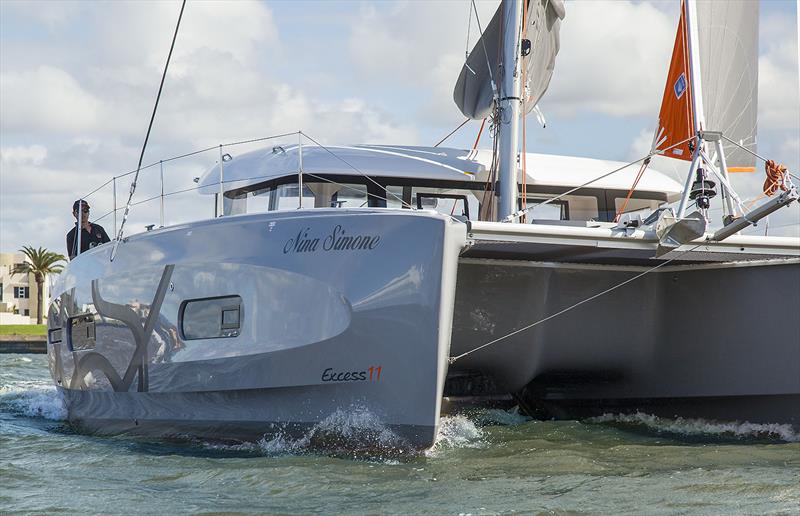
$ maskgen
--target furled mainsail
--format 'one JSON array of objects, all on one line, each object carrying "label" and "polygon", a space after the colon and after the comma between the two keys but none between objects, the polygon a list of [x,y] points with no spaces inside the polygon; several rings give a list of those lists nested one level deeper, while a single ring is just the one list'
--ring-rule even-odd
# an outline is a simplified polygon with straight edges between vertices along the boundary
[{"label": "furled mainsail", "polygon": [[[758,40],[759,2],[747,0],[731,0],[724,2],[702,0],[697,2],[697,24],[699,36],[700,70],[705,123],[705,130],[722,131],[724,135],[756,153],[757,100],[758,94]],[[724,149],[730,171],[748,171],[753,169],[756,159],[745,151],[724,141]]]},{"label": "furled mainsail", "polygon": [[[560,24],[565,15],[564,0],[529,0],[524,37],[531,41],[531,50],[529,55],[523,58],[523,68],[525,72],[525,81],[523,86],[526,114],[534,108],[547,89],[555,66],[555,59],[560,47],[559,34]],[[484,118],[491,113],[493,102],[492,78],[499,87],[498,70],[502,24],[501,15],[502,9],[498,8],[483,34],[471,51],[454,87],[454,101],[463,114],[469,118],[478,119]]]}]

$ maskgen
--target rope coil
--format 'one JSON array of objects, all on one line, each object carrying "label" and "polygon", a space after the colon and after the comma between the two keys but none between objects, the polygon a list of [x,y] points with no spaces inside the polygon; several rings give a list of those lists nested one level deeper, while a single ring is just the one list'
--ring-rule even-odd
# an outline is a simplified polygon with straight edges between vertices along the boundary
[{"label": "rope coil", "polygon": [[771,197],[780,190],[784,192],[788,190],[786,183],[787,168],[782,164],[777,163],[773,160],[767,160],[765,163],[765,172],[767,177],[763,186],[763,191],[766,196]]}]

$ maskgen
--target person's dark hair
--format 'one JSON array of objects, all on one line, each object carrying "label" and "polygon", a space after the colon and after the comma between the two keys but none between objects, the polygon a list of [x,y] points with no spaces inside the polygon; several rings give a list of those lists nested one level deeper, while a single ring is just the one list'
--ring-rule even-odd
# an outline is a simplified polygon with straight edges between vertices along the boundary
[{"label": "person's dark hair", "polygon": [[89,209],[90,207],[88,203],[84,200],[76,200],[73,204],[73,212],[77,212],[81,203],[83,204],[84,208]]}]

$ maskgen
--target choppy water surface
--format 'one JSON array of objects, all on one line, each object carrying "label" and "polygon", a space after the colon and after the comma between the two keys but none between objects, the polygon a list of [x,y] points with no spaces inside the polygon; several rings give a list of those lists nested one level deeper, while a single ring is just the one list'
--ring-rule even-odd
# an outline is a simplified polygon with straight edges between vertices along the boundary
[{"label": "choppy water surface", "polygon": [[[0,512],[65,511],[88,513],[276,512],[283,513],[464,513],[481,514],[548,511],[558,513],[797,513],[800,509],[800,435],[782,425],[717,424],[694,420],[665,420],[644,415],[604,417],[582,422],[530,421],[512,412],[486,411],[444,419],[436,447],[416,457],[394,446],[391,433],[365,413],[338,414],[302,440],[281,439],[236,445],[202,442],[166,442],[87,436],[73,433],[63,421],[66,413],[49,379],[44,355],[0,355]],[[314,447],[319,436],[328,434],[335,429],[345,438],[365,431],[384,446],[382,451],[334,449],[323,452]]]}]

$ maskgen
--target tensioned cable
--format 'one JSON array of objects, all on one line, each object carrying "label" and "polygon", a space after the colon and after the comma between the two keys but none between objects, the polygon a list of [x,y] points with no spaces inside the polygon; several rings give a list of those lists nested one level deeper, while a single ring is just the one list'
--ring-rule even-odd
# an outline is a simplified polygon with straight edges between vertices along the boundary
[{"label": "tensioned cable", "polygon": [[527,330],[561,315],[574,309],[588,302],[598,298],[640,278],[670,263],[681,256],[698,248],[707,244],[704,242],[684,251],[672,258],[644,271],[639,274],[605,290],[546,317],[524,327],[516,330],[459,355],[453,357],[449,357],[448,362],[451,364],[463,357]]},{"label": "tensioned cable", "polygon": [[520,210],[504,218],[501,222],[510,222],[529,211],[531,211],[537,207],[548,204],[600,180],[610,176],[618,172],[652,157],[655,155],[659,155],[673,148],[681,145],[686,142],[695,138],[695,136],[691,136],[667,148],[658,151],[658,153],[651,153],[641,158],[584,183],[565,192],[549,199],[544,202],[534,205],[524,210]]},{"label": "tensioned cable", "polygon": [[497,87],[493,77],[493,75],[487,49],[485,44],[484,35],[480,21],[476,5],[475,0],[471,0],[473,10],[474,10],[477,25],[479,30],[480,38],[487,66],[488,74],[489,72],[490,83],[493,89],[493,94],[497,95]]},{"label": "tensioned cable", "polygon": [[[304,172],[304,176],[308,176],[323,181],[334,184],[343,188],[349,190],[359,193],[364,193],[359,189],[312,173]],[[219,181],[214,183],[196,186],[165,193],[163,197],[168,197],[179,194],[219,185]],[[162,197],[162,195],[160,194],[132,203],[131,206],[136,206],[147,203]],[[123,208],[120,208],[115,210],[111,210],[93,220],[97,222]],[[389,199],[372,193],[366,192],[367,197],[368,196],[389,202]],[[261,176],[252,176],[247,178],[248,180],[264,178],[273,176],[267,175]],[[223,184],[240,181],[240,179],[233,179],[231,180],[223,181]],[[219,147],[213,147],[214,150]]]},{"label": "tensioned cable", "polygon": [[465,64],[467,60],[470,52],[469,44],[471,28],[472,10],[472,6],[470,3],[468,11],[469,11],[468,18],[468,25],[466,37],[465,54]]},{"label": "tensioned cable", "polygon": [[[285,133],[252,139],[238,141],[220,144],[198,150],[167,158],[149,164],[141,167],[141,171],[146,170],[162,163],[166,163],[192,156],[213,150],[218,150],[220,146],[224,147],[228,147],[280,138],[299,134],[298,130],[293,132]],[[112,182],[115,179],[119,179],[137,173],[136,169],[113,177],[83,197],[84,199],[95,193]]]},{"label": "tensioned cable", "polygon": [[432,147],[438,147],[438,146],[449,138],[471,120],[471,118],[467,117],[464,121],[453,130],[447,135]]},{"label": "tensioned cable", "polygon": [[[365,193],[357,188],[350,186],[346,184],[340,183],[331,179],[316,175],[312,173],[304,172],[303,176],[307,176],[327,182],[358,193]],[[366,193],[368,197],[371,197],[388,202],[390,200],[386,197],[383,197],[379,195],[367,192]],[[404,203],[408,208],[413,209],[410,205]]]},{"label": "tensioned cable", "polygon": [[[733,140],[724,135],[725,134],[720,133],[720,136],[725,140],[748,153],[764,162],[770,161],[768,159],[752,151],[744,146]],[[798,179],[798,177],[791,173],[787,171],[788,173]]]},{"label": "tensioned cable", "polygon": [[[384,189],[383,185],[382,185],[350,163],[305,133],[300,130],[300,133],[321,148],[336,158],[344,163],[359,174],[370,181],[377,186]],[[397,200],[402,204],[410,208],[412,207],[401,198],[394,194],[390,194]],[[387,194],[389,193],[387,189]]]},{"label": "tensioned cable", "polygon": [[173,52],[186,2],[186,0],[182,0],[181,8],[170,48],[165,65],[160,84],[155,103],[140,155],[136,174],[131,184],[129,196],[123,216],[120,228],[113,248],[109,259],[113,262],[120,240],[121,240],[125,224],[128,216],[133,195],[134,195],[139,173],[150,134],[154,121],[163,87],[171,58]]}]

